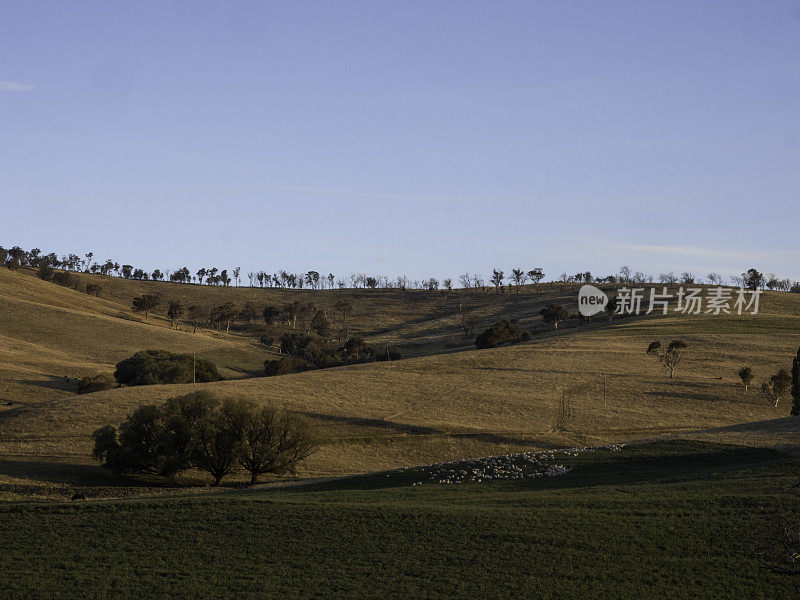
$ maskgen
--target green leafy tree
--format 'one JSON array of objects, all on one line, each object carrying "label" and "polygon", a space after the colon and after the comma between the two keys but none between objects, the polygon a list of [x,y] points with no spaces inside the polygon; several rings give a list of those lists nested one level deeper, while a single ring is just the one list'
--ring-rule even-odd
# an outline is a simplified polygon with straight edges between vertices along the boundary
[{"label": "green leafy tree", "polygon": [[520,269],[512,269],[512,279],[516,287],[516,294],[518,294],[522,286],[525,282],[527,278],[527,275],[524,270]]},{"label": "green leafy tree", "polygon": [[259,312],[255,305],[251,302],[247,301],[244,306],[240,312],[239,316],[243,319],[252,324],[254,320],[258,318]]},{"label": "green leafy tree", "polygon": [[500,289],[503,283],[504,275],[503,270],[493,269],[492,276],[490,280],[495,287],[496,293],[500,293]]},{"label": "green leafy tree", "polygon": [[754,268],[749,269],[749,270],[742,274],[743,283],[745,287],[752,290],[756,290],[764,285],[764,275]]},{"label": "green leafy tree", "polygon": [[310,322],[311,330],[321,337],[325,338],[329,337],[331,328],[330,323],[324,310],[320,309],[315,312],[315,313]]},{"label": "green leafy tree", "polygon": [[225,324],[225,333],[229,333],[230,323],[238,316],[239,312],[233,304],[229,302],[227,302],[211,309],[210,317],[212,321],[221,325]]},{"label": "green leafy tree", "polygon": [[516,343],[530,340],[531,335],[529,331],[521,326],[514,320],[506,320],[495,323],[476,337],[475,344],[478,349],[493,348],[506,343]]},{"label": "green leafy tree", "polygon": [[222,411],[226,425],[237,441],[233,448],[233,455],[238,465],[250,474],[250,485],[255,484],[260,476],[266,474],[281,474],[295,471],[297,465],[315,451],[315,447],[304,427],[297,420],[294,416],[269,406],[258,406],[252,402],[229,400],[224,403]]},{"label": "green leafy tree", "polygon": [[115,379],[118,383],[132,386],[143,385],[206,382],[218,381],[222,379],[217,370],[216,366],[208,360],[190,355],[176,354],[161,350],[146,350],[138,352],[131,357],[117,363],[114,375]]},{"label": "green leafy tree", "polygon": [[780,400],[792,387],[792,377],[785,368],[780,368],[777,373],[772,376],[769,381],[762,384],[762,393],[770,400],[774,402],[774,406],[777,408]]},{"label": "green leafy tree", "polygon": [[569,316],[568,312],[564,306],[560,304],[551,304],[539,311],[546,323],[554,325],[554,328],[557,329],[559,323],[567,319]]},{"label": "green leafy tree", "polygon": [[170,321],[170,328],[176,328],[176,322],[184,313],[184,306],[180,300],[170,300],[168,304],[167,312],[167,316]]},{"label": "green leafy tree", "polygon": [[132,306],[133,310],[144,313],[146,320],[148,317],[149,313],[155,309],[160,303],[160,299],[157,295],[146,294],[133,299]]},{"label": "green leafy tree", "polygon": [[219,485],[224,477],[233,471],[235,466],[235,458],[234,451],[238,442],[235,432],[231,430],[223,416],[218,414],[211,414],[199,420],[194,429],[191,447],[192,464],[198,468],[207,472],[213,477],[215,486]]}]

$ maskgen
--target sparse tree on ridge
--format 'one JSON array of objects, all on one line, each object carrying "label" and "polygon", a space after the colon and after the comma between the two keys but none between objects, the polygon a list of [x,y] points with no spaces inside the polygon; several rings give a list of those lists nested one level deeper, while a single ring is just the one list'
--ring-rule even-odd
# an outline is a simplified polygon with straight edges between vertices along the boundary
[{"label": "sparse tree on ridge", "polygon": [[756,290],[764,286],[764,275],[754,268],[752,268],[742,274],[742,281],[745,288],[752,290]]},{"label": "sparse tree on ridge", "polygon": [[492,276],[490,280],[495,287],[496,293],[500,293],[500,288],[503,284],[504,274],[502,270],[493,269]]},{"label": "sparse tree on ridge", "polygon": [[534,284],[538,286],[544,277],[544,273],[542,268],[538,267],[532,269],[527,272],[527,275],[530,280],[534,282]]},{"label": "sparse tree on ridge", "polygon": [[515,294],[519,294],[521,287],[526,281],[527,275],[522,269],[512,269],[512,279],[516,287]]}]

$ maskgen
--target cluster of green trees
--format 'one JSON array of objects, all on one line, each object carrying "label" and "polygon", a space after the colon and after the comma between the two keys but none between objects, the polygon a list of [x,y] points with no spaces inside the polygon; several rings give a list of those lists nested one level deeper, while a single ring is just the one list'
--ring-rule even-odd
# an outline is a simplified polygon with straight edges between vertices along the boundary
[{"label": "cluster of green trees", "polygon": [[223,380],[216,367],[212,362],[205,359],[186,354],[176,354],[161,350],[143,350],[117,363],[114,377],[117,383],[130,386],[161,384],[171,384],[201,382],[210,382]]},{"label": "cluster of green trees", "polygon": [[[796,355],[793,359],[791,370],[782,367],[766,381],[762,382],[761,391],[762,395],[774,404],[777,409],[781,400],[788,392],[792,398],[791,416],[800,416],[800,348]],[[746,391],[755,379],[755,374],[752,368],[744,365],[737,373]]]},{"label": "cluster of green trees", "polygon": [[514,320],[503,320],[495,323],[481,333],[476,337],[475,344],[478,349],[494,348],[506,344],[512,344],[527,341],[531,339],[531,332],[521,326]]},{"label": "cluster of green trees", "polygon": [[282,474],[294,471],[299,464],[315,451],[315,443],[304,426],[292,415],[273,407],[235,399],[220,399],[205,391],[198,391],[172,398],[162,405],[142,405],[117,428],[107,425],[95,431],[93,454],[106,468],[125,473],[152,473],[173,479],[178,474],[194,467],[211,475],[215,485],[219,485],[226,476],[238,470],[248,472],[252,485],[264,474]]},{"label": "cluster of green trees", "polygon": [[387,347],[380,349],[367,343],[360,337],[349,337],[342,346],[337,347],[326,342],[321,336],[311,333],[288,332],[280,338],[280,352],[287,355],[283,358],[266,360],[264,364],[265,374],[269,376],[279,375],[322,368],[376,361],[386,361],[397,360],[401,358],[401,352],[396,347]]}]

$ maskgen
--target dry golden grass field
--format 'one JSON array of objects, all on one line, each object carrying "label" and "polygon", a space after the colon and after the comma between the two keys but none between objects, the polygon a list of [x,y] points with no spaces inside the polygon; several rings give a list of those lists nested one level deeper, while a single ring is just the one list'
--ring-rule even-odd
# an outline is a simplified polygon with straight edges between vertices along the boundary
[{"label": "dry golden grass field", "polygon": [[[288,291],[140,282],[80,274],[81,282],[96,281],[104,288],[100,298],[38,280],[33,272],[0,270],[0,499],[65,498],[78,488],[97,496],[118,496],[156,491],[161,484],[106,475],[91,459],[91,431],[104,424],[118,424],[137,407],[190,391],[191,385],[144,386],[77,395],[73,378],[112,372],[115,363],[139,350],[153,348],[196,353],[217,363],[226,381],[195,386],[218,393],[281,405],[307,419],[320,443],[320,449],[304,466],[301,477],[336,476],[522,449],[616,441],[676,434],[757,445],[789,446],[797,439],[800,419],[789,418],[789,397],[776,408],[759,393],[760,383],[781,367],[789,367],[800,343],[800,294],[764,293],[759,315],[725,316],[677,316],[600,321],[582,327],[572,322],[554,332],[544,327],[537,311],[548,302],[563,302],[574,310],[576,287],[550,285],[516,294],[400,292],[396,290]],[[370,363],[268,378],[259,376],[269,350],[258,342],[258,325],[234,327],[229,335],[203,329],[194,334],[185,326],[176,332],[162,316],[143,317],[129,310],[132,297],[154,290],[166,297],[209,306],[219,302],[277,304],[299,297],[327,307],[344,298],[353,304],[352,329],[374,343],[399,345],[409,358],[394,362]],[[482,315],[478,331],[499,318],[515,317],[535,332],[530,343],[477,351],[469,342],[443,344],[458,333],[452,319],[459,307]],[[679,337],[689,344],[687,358],[671,380],[645,349],[653,339],[668,340]],[[753,367],[757,380],[746,394],[735,373],[744,364]],[[757,420],[765,423],[730,427]],[[691,432],[729,427],[701,434]]]}]

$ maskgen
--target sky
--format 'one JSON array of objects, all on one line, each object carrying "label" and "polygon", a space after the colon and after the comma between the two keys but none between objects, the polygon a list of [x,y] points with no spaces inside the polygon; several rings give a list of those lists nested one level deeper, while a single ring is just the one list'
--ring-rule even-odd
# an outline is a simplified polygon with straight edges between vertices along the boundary
[{"label": "sky", "polygon": [[96,255],[148,269],[211,266],[275,272],[279,270],[445,277],[542,266],[548,278],[588,270],[603,276],[626,264],[639,271],[737,274],[751,267],[800,280],[800,1],[476,1],[110,2],[0,2],[0,245]]}]

